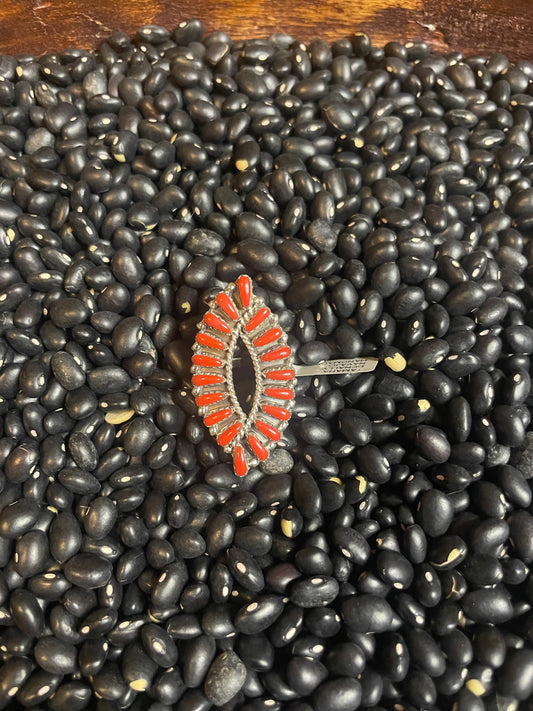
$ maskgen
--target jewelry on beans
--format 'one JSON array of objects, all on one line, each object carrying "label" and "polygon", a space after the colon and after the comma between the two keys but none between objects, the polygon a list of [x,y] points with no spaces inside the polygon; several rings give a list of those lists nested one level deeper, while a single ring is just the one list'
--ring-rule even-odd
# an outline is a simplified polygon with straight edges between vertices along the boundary
[{"label": "jewelry on beans", "polygon": [[[221,447],[233,457],[235,473],[243,477],[250,468],[267,459],[271,450],[280,439],[290,419],[294,402],[296,377],[368,372],[374,370],[378,362],[378,358],[357,358],[322,362],[315,365],[295,366],[292,351],[288,343],[286,334],[279,326],[278,318],[254,292],[250,276],[244,275],[217,295],[201,322],[193,347],[192,370],[193,393],[204,423]],[[236,394],[233,370],[239,338],[243,342],[251,358],[255,383],[251,406],[247,415],[243,409]]]}]

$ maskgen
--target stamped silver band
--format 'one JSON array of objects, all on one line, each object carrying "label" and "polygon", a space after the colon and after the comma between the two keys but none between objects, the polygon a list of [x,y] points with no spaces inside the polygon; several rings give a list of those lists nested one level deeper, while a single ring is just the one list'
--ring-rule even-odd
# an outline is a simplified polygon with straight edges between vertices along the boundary
[{"label": "stamped silver band", "polygon": [[321,361],[320,363],[312,365],[296,365],[294,368],[297,377],[344,374],[356,374],[373,371],[377,366],[379,359],[371,357],[358,357],[360,358],[329,360],[331,361]]}]

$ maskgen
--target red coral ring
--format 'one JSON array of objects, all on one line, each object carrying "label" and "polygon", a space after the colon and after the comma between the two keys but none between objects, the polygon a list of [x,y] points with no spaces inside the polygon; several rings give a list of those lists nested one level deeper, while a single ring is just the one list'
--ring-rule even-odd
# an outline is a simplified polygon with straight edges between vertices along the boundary
[{"label": "red coral ring", "polygon": [[[253,291],[250,277],[244,275],[217,295],[200,324],[193,348],[192,369],[193,394],[205,424],[220,446],[233,455],[235,474],[243,477],[250,468],[267,459],[270,451],[279,440],[288,423],[294,403],[294,388],[296,380],[292,352],[287,342],[287,336],[279,326],[277,317]],[[236,396],[233,378],[233,360],[239,337],[243,342],[251,356],[255,377],[255,391],[249,415],[245,414]]]}]

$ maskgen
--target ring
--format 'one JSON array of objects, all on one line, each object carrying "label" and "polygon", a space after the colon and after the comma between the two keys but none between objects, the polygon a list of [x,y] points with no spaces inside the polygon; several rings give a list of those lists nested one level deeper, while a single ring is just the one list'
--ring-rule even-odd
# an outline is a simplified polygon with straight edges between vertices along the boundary
[{"label": "ring", "polygon": [[[250,277],[244,274],[235,283],[231,283],[210,302],[208,310],[200,323],[193,347],[192,368],[193,395],[205,425],[221,447],[233,457],[235,474],[241,477],[252,467],[267,459],[271,450],[280,439],[292,413],[296,380],[292,351],[288,343],[286,334],[279,326],[278,318],[253,291]],[[244,413],[235,391],[233,368],[239,338],[243,343],[251,358],[255,379],[254,395],[249,413]]]},{"label": "ring", "polygon": [[[288,343],[287,334],[280,328],[278,318],[253,291],[251,278],[243,274],[235,283],[231,283],[209,303],[209,308],[201,322],[193,345],[192,368],[193,395],[205,425],[221,447],[233,457],[235,474],[241,477],[260,462],[264,462],[288,425],[294,405],[296,377],[363,373],[375,370],[379,359],[374,357],[363,357],[325,361],[312,365],[295,365],[292,351]],[[236,394],[233,373],[239,338],[243,343],[251,358],[255,380],[254,394],[249,414],[245,413]],[[390,358],[383,361],[394,370],[405,368],[405,359],[400,365]]]}]

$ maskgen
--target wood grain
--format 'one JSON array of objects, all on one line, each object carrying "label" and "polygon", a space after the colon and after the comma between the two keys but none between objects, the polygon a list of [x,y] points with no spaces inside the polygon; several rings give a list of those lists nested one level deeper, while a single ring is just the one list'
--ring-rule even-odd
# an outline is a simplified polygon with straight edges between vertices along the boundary
[{"label": "wood grain", "polygon": [[95,48],[114,30],[122,30],[132,35],[141,24],[160,24],[172,29],[185,18],[200,17],[208,30],[223,29],[236,39],[266,36],[273,32],[285,32],[304,42],[318,36],[330,40],[349,36],[356,31],[366,31],[378,46],[392,40],[423,39],[438,51],[463,51],[468,54],[506,53],[513,59],[533,59],[533,2],[529,0],[304,0],[152,0],[0,0],[0,51],[7,54],[29,53],[38,55],[51,50],[58,51],[67,47]]}]

